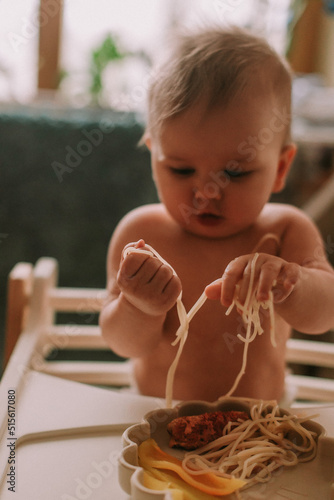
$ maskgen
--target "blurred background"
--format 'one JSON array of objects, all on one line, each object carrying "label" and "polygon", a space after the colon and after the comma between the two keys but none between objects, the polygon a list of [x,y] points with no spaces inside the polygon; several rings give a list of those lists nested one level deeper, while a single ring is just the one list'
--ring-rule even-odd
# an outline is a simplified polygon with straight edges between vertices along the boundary
[{"label": "blurred background", "polygon": [[120,218],[133,207],[157,200],[150,173],[150,159],[147,151],[138,147],[145,120],[146,93],[153,65],[157,62],[176,29],[213,23],[240,25],[265,36],[277,51],[288,58],[295,73],[293,93],[293,138],[300,148],[285,191],[274,199],[302,207],[315,219],[322,232],[329,258],[334,260],[334,19],[334,1],[325,0],[123,0],[1,0],[0,5],[0,283],[0,353],[2,358],[6,318],[6,290],[8,274],[16,263],[22,261],[35,263],[42,256],[54,256],[60,264],[59,285],[64,286],[104,287],[106,251],[111,234]]}]

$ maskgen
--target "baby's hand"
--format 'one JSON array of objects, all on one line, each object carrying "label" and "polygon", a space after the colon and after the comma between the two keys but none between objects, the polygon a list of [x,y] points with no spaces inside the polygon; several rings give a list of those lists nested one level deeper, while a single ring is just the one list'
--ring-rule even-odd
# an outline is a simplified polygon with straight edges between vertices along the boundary
[{"label": "baby's hand", "polygon": [[[252,289],[256,291],[256,298],[260,303],[269,299],[269,292],[273,291],[273,298],[275,303],[283,302],[292,292],[299,278],[299,266],[295,263],[290,263],[278,257],[263,253],[260,253],[256,261],[254,277],[254,281]],[[206,287],[206,294],[209,299],[219,299],[225,307],[229,307],[232,303],[236,293],[236,297],[244,305],[250,282],[252,263],[255,254],[249,254],[237,258],[230,262],[225,271],[221,279],[214,282]]]},{"label": "baby's hand", "polygon": [[[142,239],[135,243],[131,243],[124,248],[121,262],[117,278],[118,285],[125,298],[133,305],[143,312],[147,314],[156,316],[166,314],[172,307],[175,303],[181,291],[181,283],[178,277],[173,273],[173,269],[167,264],[163,263],[148,250],[145,247],[145,243]],[[125,251],[130,248],[144,251]]]}]

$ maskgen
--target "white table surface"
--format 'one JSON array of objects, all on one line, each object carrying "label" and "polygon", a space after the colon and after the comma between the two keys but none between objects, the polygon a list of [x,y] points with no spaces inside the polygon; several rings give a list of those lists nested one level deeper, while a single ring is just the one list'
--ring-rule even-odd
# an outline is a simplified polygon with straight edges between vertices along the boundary
[{"label": "white table surface", "polygon": [[128,426],[141,420],[144,414],[151,410],[164,406],[163,400],[117,392],[93,387],[30,371],[25,377],[25,383],[17,398],[16,410],[15,495],[9,490],[5,470],[8,453],[5,446],[10,441],[9,437],[3,436],[1,449],[2,455],[2,481],[0,485],[0,500],[14,499],[19,500],[68,500],[90,498],[97,500],[113,499],[120,500],[129,498],[119,487],[117,476],[117,458],[122,446],[121,435]]}]

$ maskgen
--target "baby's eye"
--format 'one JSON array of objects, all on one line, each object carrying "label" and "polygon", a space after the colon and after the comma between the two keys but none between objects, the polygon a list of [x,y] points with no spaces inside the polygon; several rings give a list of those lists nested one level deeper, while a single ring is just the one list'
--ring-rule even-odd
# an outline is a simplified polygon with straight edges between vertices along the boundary
[{"label": "baby's eye", "polygon": [[195,169],[191,167],[186,167],[180,168],[174,167],[170,167],[170,171],[174,174],[181,177],[185,177],[193,175],[195,173]]},{"label": "baby's eye", "polygon": [[229,178],[235,179],[237,178],[244,177],[250,174],[250,171],[235,170],[231,170],[225,169],[224,172],[227,176]]}]

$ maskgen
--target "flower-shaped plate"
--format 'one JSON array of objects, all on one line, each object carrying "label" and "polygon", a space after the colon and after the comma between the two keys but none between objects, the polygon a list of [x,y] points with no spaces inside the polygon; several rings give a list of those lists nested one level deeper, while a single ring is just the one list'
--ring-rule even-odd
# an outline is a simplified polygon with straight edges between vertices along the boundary
[{"label": "flower-shaped plate", "polygon": [[[142,482],[143,470],[138,463],[138,445],[148,438],[153,438],[161,449],[181,460],[185,452],[182,450],[169,447],[169,435],[167,429],[168,423],[176,417],[201,414],[207,412],[237,410],[249,413],[250,409],[259,400],[231,397],[229,398],[221,398],[213,403],[198,401],[190,401],[179,404],[173,408],[169,409],[164,408],[152,411],[145,415],[142,422],[129,427],[123,434],[123,449],[119,458],[119,479],[122,489],[130,495],[132,500],[172,500],[171,490],[159,491],[146,488]],[[318,447],[316,457],[311,461],[299,464],[295,467],[278,469],[269,482],[255,485],[239,493],[239,498],[243,500],[263,500],[267,499],[274,500],[334,500],[334,438],[327,437],[325,429],[319,424],[310,420],[303,424],[308,429],[314,431],[318,436]],[[237,499],[236,494],[225,496],[227,500]],[[281,414],[287,414],[292,413],[281,408]],[[300,416],[301,410],[293,411]],[[302,410],[304,415],[306,410]]]}]

